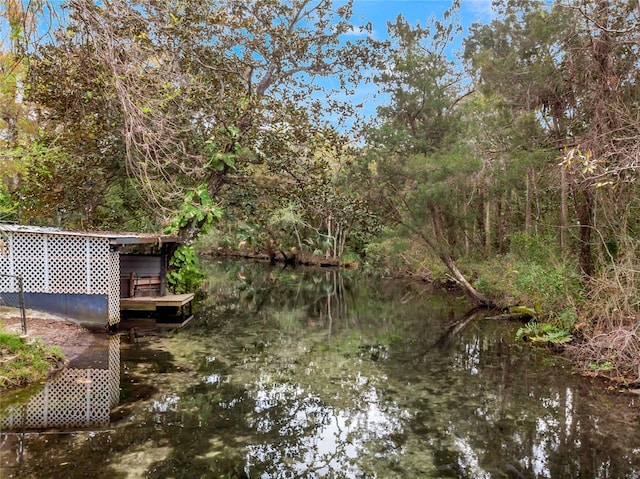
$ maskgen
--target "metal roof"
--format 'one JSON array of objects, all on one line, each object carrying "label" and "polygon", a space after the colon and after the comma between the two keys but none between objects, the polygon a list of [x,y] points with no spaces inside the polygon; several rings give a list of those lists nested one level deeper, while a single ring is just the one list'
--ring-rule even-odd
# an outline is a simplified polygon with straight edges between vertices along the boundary
[{"label": "metal roof", "polygon": [[0,223],[0,232],[6,232],[32,234],[41,234],[67,236],[74,236],[96,238],[108,238],[111,245],[145,244],[181,243],[177,236],[151,233],[105,232],[107,231],[74,231],[51,227],[43,227],[23,225],[5,224]]}]

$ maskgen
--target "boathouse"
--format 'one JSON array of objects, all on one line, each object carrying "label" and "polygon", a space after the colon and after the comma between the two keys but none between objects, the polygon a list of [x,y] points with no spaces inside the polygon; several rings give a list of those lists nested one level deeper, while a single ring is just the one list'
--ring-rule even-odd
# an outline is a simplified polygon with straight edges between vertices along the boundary
[{"label": "boathouse", "polygon": [[114,328],[120,321],[120,311],[144,311],[147,315],[159,308],[169,308],[177,311],[177,316],[184,323],[186,305],[190,310],[193,294],[169,295],[166,291],[166,273],[169,260],[178,243],[178,238],[174,236],[136,233],[84,232],[29,226],[0,224],[0,303],[15,306],[20,280],[23,285],[25,308],[57,314],[94,328]]}]

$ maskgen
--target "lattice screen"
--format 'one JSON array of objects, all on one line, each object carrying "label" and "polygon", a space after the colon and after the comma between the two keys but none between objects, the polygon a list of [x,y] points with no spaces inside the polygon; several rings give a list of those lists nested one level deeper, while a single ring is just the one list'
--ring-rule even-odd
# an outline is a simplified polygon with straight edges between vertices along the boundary
[{"label": "lattice screen", "polygon": [[18,431],[24,429],[69,428],[86,428],[105,427],[109,425],[111,409],[117,405],[119,400],[120,364],[120,337],[115,335],[109,337],[108,359],[109,369],[66,369],[53,379],[47,382],[42,390],[24,405],[11,407],[4,411],[0,420],[0,429]]},{"label": "lattice screen", "polygon": [[44,287],[44,292],[48,292],[49,274],[49,265],[46,259],[48,255],[48,244],[46,236],[40,235],[25,237],[26,241],[22,240],[18,237],[14,236],[13,241],[13,260],[14,264],[13,269],[15,273],[23,277],[24,292],[39,291]]},{"label": "lattice screen", "polygon": [[[33,233],[7,232],[4,239],[0,238],[0,273],[12,275],[23,275],[24,292],[64,294],[105,294],[108,298],[108,324],[113,325],[120,321],[119,292],[119,257],[117,252],[110,251],[109,238]],[[0,290],[11,294],[18,291],[16,279],[8,277],[0,277]]]},{"label": "lattice screen", "polygon": [[109,255],[108,292],[108,324],[113,325],[118,324],[120,320],[120,260],[118,252],[110,252]]},{"label": "lattice screen", "polygon": [[0,269],[8,274],[23,275],[25,292],[100,294],[109,294],[111,286],[112,255],[109,250],[109,238],[89,238],[72,236],[25,233],[8,233],[9,243],[8,253],[0,261]]}]

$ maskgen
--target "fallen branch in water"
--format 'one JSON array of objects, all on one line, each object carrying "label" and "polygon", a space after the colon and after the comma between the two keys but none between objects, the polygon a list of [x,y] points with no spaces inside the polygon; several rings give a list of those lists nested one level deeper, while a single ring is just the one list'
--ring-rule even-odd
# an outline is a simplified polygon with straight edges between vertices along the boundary
[{"label": "fallen branch in water", "polygon": [[528,321],[532,319],[535,319],[534,316],[528,313],[523,313],[520,312],[516,313],[506,313],[495,316],[487,316],[483,319],[494,320],[499,320],[520,321],[524,321],[522,322]]},{"label": "fallen branch in water", "polygon": [[487,308],[481,307],[476,307],[468,312],[459,320],[450,325],[444,333],[438,339],[433,345],[439,348],[447,348],[455,336],[461,331],[474,319],[480,316],[488,311]]}]

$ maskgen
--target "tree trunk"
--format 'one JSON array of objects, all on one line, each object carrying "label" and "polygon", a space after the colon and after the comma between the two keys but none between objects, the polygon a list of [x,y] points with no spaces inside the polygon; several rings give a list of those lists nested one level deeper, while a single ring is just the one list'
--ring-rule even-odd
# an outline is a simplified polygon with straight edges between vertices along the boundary
[{"label": "tree trunk", "polygon": [[491,206],[490,202],[485,197],[484,206],[484,216],[485,214],[484,225],[485,255],[488,259],[491,255]]},{"label": "tree trunk", "polygon": [[592,277],[594,273],[594,265],[591,245],[591,241],[593,225],[593,221],[594,201],[592,192],[586,188],[581,191],[581,197],[577,209],[579,224],[579,264],[584,275],[588,277]]},{"label": "tree trunk", "polygon": [[478,197],[476,205],[476,223],[477,233],[479,240],[480,245],[484,248],[486,245],[485,217],[485,195],[483,187],[478,187]]},{"label": "tree trunk", "polygon": [[460,284],[467,295],[474,303],[484,307],[496,307],[496,305],[479,291],[477,291],[459,270],[453,258],[449,255],[442,255],[440,257],[458,283]]},{"label": "tree trunk", "polygon": [[568,190],[567,171],[564,166],[560,166],[561,178],[561,200],[560,223],[560,246],[563,253],[566,251],[567,245],[567,237],[566,239],[568,223]]},{"label": "tree trunk", "polygon": [[533,233],[537,235],[539,232],[539,227],[541,215],[540,199],[539,192],[537,186],[537,173],[535,169],[536,168],[532,168],[532,200],[535,207],[535,214],[533,215],[532,222]]},{"label": "tree trunk", "polygon": [[528,236],[531,232],[532,222],[532,199],[533,193],[532,168],[528,168],[526,178],[526,189],[525,212],[525,232]]},{"label": "tree trunk", "polygon": [[469,257],[471,250],[471,240],[473,233],[473,223],[469,221],[469,217],[468,212],[469,207],[468,203],[464,202],[463,206],[464,228],[463,232],[465,241],[465,256]]},{"label": "tree trunk", "polygon": [[500,219],[499,234],[500,232],[498,246],[499,244],[499,252],[502,254],[506,253],[506,249],[507,245],[506,241],[508,230],[508,221],[510,214],[510,209],[511,205],[510,200],[510,191],[506,191],[504,194],[502,202],[503,202],[502,215]]}]

